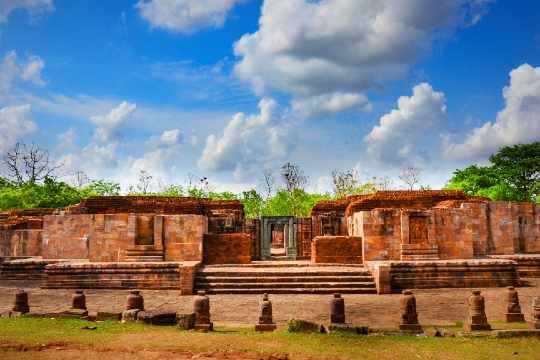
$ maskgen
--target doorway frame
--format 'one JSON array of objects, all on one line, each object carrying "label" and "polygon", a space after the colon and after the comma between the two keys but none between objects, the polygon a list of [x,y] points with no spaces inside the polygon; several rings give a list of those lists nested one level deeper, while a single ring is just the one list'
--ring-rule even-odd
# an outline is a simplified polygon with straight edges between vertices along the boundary
[{"label": "doorway frame", "polygon": [[261,260],[271,260],[272,258],[271,252],[272,230],[273,225],[287,225],[287,236],[285,236],[285,246],[286,256],[288,260],[296,260],[297,256],[296,222],[295,217],[289,216],[277,216],[273,217],[261,217],[261,241],[260,246],[261,256]]}]

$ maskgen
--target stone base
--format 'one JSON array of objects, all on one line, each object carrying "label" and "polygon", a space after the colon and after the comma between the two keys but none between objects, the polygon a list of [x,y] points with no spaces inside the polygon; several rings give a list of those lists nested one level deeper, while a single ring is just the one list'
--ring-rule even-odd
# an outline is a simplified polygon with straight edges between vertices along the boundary
[{"label": "stone base", "polygon": [[399,326],[399,330],[402,331],[407,332],[422,333],[423,331],[422,326],[419,324],[400,324]]},{"label": "stone base", "polygon": [[153,325],[159,325],[163,326],[172,325],[177,325],[177,314],[174,312],[149,311],[142,311],[137,314],[137,321]]},{"label": "stone base", "polygon": [[59,313],[59,317],[76,318],[83,318],[88,317],[88,312],[87,310],[77,309],[72,309]]},{"label": "stone base", "polygon": [[102,312],[98,311],[95,317],[96,321],[120,321],[122,317],[122,313],[108,312]]},{"label": "stone base", "polygon": [[262,332],[271,332],[275,330],[276,330],[277,327],[276,324],[258,324],[256,325],[255,326],[255,331]]},{"label": "stone base", "polygon": [[529,328],[533,330],[540,330],[540,322],[530,322],[529,324]]},{"label": "stone base", "polygon": [[524,314],[520,313],[507,313],[505,314],[506,318],[506,322],[525,322]]},{"label": "stone base", "polygon": [[355,326],[350,324],[340,323],[333,323],[328,328],[329,332],[348,332],[363,335],[368,335],[369,333],[369,328],[365,326]]},{"label": "stone base", "polygon": [[465,323],[464,326],[464,331],[468,332],[475,331],[490,331],[492,330],[490,324],[475,324]]},{"label": "stone base", "polygon": [[122,313],[122,322],[132,322],[137,320],[137,317],[138,313],[142,310],[138,309],[134,309],[130,310],[127,310]]},{"label": "stone base", "polygon": [[193,328],[195,330],[204,332],[213,331],[213,323],[208,323],[210,324],[195,324]]},{"label": "stone base", "polygon": [[189,330],[193,329],[195,321],[195,316],[194,312],[189,314],[178,314],[176,315],[177,325],[180,329],[185,330]]}]

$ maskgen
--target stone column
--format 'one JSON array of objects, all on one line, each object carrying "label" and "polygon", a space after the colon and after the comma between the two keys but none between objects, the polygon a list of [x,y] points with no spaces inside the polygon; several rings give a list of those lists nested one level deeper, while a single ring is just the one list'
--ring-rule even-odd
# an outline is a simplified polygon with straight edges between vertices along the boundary
[{"label": "stone column", "polygon": [[530,329],[540,330],[540,297],[536,297],[533,299],[532,306],[532,320],[530,324]]},{"label": "stone column", "polygon": [[418,321],[418,318],[416,306],[416,300],[414,294],[408,290],[404,290],[400,302],[401,322],[398,328],[402,331],[413,332],[419,333],[422,332],[422,328]]},{"label": "stone column", "polygon": [[122,322],[128,322],[137,320],[138,313],[144,311],[144,300],[140,292],[141,291],[132,290],[127,298],[126,309],[122,314]]},{"label": "stone column", "polygon": [[286,251],[288,259],[292,260],[296,260],[297,256],[296,236],[295,231],[294,222],[295,218],[291,218],[289,221],[287,228],[288,232],[288,236],[287,247]]},{"label": "stone column", "polygon": [[213,324],[210,320],[210,304],[209,299],[205,292],[206,291],[198,291],[197,296],[195,296],[193,306],[194,307],[195,321],[194,329],[202,331],[213,331]]},{"label": "stone column", "polygon": [[259,321],[257,325],[255,325],[255,331],[265,332],[268,331],[273,331],[276,329],[276,325],[273,321],[272,304],[269,299],[268,294],[264,293],[262,301],[260,305],[260,314]]},{"label": "stone column", "polygon": [[473,331],[487,330],[491,330],[491,327],[487,320],[485,312],[485,302],[484,298],[479,290],[474,290],[468,300],[469,311],[469,315],[464,325],[464,330],[468,332]]},{"label": "stone column", "polygon": [[524,322],[525,320],[520,306],[519,297],[517,291],[512,287],[508,287],[507,296],[507,311],[505,315],[506,317],[506,322]]}]

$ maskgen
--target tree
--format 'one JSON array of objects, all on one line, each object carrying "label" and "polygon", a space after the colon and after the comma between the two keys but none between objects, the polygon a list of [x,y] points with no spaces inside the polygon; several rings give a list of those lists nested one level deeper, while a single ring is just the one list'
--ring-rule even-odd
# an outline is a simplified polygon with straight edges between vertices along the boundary
[{"label": "tree", "polygon": [[121,188],[119,183],[110,181],[102,180],[94,180],[90,184],[83,188],[94,195],[101,196],[119,196]]},{"label": "tree", "polygon": [[274,190],[275,182],[275,180],[271,170],[266,168],[263,172],[263,174],[262,185],[267,199],[271,197]]},{"label": "tree", "polygon": [[286,187],[286,191],[288,192],[292,202],[292,216],[299,216],[299,202],[298,195],[303,192],[304,188],[307,183],[307,178],[304,174],[303,170],[297,165],[287,162],[281,168],[281,173],[282,179]]},{"label": "tree", "polygon": [[358,172],[354,169],[342,171],[334,170],[331,173],[333,185],[333,189],[334,193],[337,198],[346,197],[344,196],[355,194],[355,191],[359,188]]},{"label": "tree", "polygon": [[136,185],[135,186],[131,185],[129,188],[129,194],[135,195],[133,194],[149,195],[150,191],[151,184],[153,177],[150,173],[145,170],[140,170],[138,177],[138,181]]},{"label": "tree", "polygon": [[3,161],[10,179],[20,185],[25,183],[34,184],[44,181],[46,178],[51,179],[57,178],[56,173],[62,164],[53,164],[49,157],[49,152],[33,143],[30,147],[23,143],[16,143],[16,145],[4,155]]},{"label": "tree", "polygon": [[409,166],[401,171],[399,178],[406,186],[410,191],[414,190],[414,189],[420,182],[420,177],[421,171],[420,169],[413,166]]},{"label": "tree", "polygon": [[540,142],[534,142],[529,144],[521,144],[504,147],[490,157],[490,161],[493,165],[493,169],[497,172],[499,179],[517,192],[521,201],[533,201],[539,196],[540,186]]}]

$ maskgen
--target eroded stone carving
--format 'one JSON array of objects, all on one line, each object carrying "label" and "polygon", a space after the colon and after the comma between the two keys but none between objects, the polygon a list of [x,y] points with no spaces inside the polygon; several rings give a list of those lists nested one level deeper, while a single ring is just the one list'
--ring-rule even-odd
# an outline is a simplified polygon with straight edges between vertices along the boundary
[{"label": "eroded stone carving", "polygon": [[264,293],[260,306],[260,312],[259,321],[257,325],[255,325],[255,331],[273,331],[276,329],[276,325],[273,321],[273,315],[272,304],[269,299],[268,294]]},{"label": "eroded stone carving", "polygon": [[403,294],[400,300],[400,305],[401,321],[399,326],[400,330],[404,331],[417,332],[422,332],[422,328],[418,321],[418,318],[416,304],[416,299],[413,293],[409,290],[404,290],[402,294]]},{"label": "eroded stone carving", "polygon": [[480,291],[478,290],[474,290],[468,300],[469,311],[469,315],[464,325],[464,330],[470,332],[470,331],[491,330],[491,327],[487,320],[487,317],[485,313],[485,300]]}]

